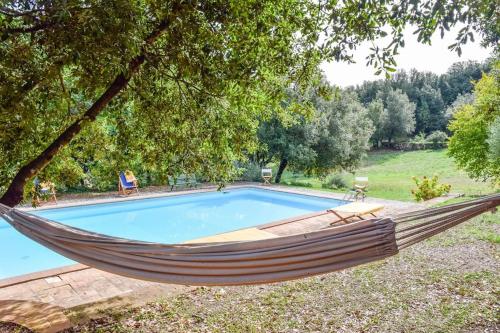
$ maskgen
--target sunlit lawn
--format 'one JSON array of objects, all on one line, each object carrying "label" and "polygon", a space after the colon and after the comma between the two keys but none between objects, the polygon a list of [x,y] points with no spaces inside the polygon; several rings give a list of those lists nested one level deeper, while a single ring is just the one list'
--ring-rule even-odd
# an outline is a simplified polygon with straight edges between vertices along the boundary
[{"label": "sunlit lawn", "polygon": [[[410,190],[415,187],[411,176],[427,176],[438,175],[441,182],[452,184],[451,192],[469,195],[478,195],[490,193],[494,190],[490,183],[474,181],[468,177],[466,173],[457,169],[453,160],[446,155],[446,150],[427,150],[423,151],[400,152],[390,151],[371,152],[363,162],[361,168],[357,170],[356,175],[369,177],[369,195],[373,197],[409,201],[413,200]],[[289,172],[285,172],[282,182],[309,183],[315,188],[321,188],[323,180]],[[346,173],[342,175],[348,184],[352,183],[353,175]]]}]

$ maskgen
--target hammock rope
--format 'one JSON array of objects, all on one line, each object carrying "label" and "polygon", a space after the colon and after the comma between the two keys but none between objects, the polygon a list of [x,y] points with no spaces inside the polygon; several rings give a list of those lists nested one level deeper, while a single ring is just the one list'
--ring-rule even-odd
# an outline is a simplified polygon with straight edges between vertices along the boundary
[{"label": "hammock rope", "polygon": [[495,209],[500,203],[500,193],[461,203],[397,215],[393,218],[388,217],[371,219],[305,233],[253,241],[239,241],[219,243],[179,244],[163,244],[131,240],[104,235],[72,227],[20,211],[0,204],[0,215],[17,230],[26,236],[62,255],[86,265],[116,274],[150,281],[190,285],[238,285],[267,283],[290,280],[344,269],[386,258],[396,254],[402,249],[422,241],[483,213]]},{"label": "hammock rope", "polygon": [[[398,226],[405,226],[402,228],[398,228],[396,232],[396,241],[400,250],[429,238],[459,224],[460,224],[485,212],[495,210],[500,203],[500,194],[492,194],[494,195],[485,196],[478,199],[439,207],[416,211],[398,215],[393,219]],[[411,222],[419,222],[413,224]]]}]

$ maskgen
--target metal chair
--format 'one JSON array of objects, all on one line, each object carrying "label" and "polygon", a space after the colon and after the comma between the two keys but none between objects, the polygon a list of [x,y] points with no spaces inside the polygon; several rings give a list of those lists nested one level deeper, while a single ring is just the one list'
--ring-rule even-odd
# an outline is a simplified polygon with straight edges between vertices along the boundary
[{"label": "metal chair", "polygon": [[366,194],[368,186],[368,177],[355,177],[352,188],[344,195],[344,200],[352,201],[356,201],[361,200],[362,202],[366,198]]}]

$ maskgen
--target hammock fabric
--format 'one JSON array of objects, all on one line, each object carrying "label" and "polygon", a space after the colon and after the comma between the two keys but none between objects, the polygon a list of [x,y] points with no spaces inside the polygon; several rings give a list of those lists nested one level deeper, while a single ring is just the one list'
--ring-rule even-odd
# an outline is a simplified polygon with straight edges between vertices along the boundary
[{"label": "hammock fabric", "polygon": [[186,285],[238,285],[267,283],[290,280],[339,270],[382,259],[397,254],[399,250],[419,242],[487,211],[494,210],[500,203],[500,193],[471,201],[398,215],[394,218],[376,218],[307,233],[262,240],[218,243],[180,244],[163,244],[116,238],[71,227],[14,209],[0,204],[0,215],[22,234],[64,256],[89,266],[120,275],[145,280]]}]

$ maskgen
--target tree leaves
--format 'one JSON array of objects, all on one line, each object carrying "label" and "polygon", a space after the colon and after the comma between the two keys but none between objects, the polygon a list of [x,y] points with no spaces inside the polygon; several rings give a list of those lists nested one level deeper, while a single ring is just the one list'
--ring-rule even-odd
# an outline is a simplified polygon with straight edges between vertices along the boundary
[{"label": "tree leaves", "polygon": [[278,119],[272,119],[261,124],[258,133],[261,145],[260,158],[265,161],[274,160],[278,162],[286,160],[290,168],[311,174],[323,176],[334,170],[351,170],[357,166],[368,148],[368,140],[372,133],[372,126],[370,121],[367,117],[366,111],[359,102],[354,94],[347,92],[337,92],[335,97],[325,100],[317,89],[312,89],[304,96],[290,95],[291,99],[301,98],[310,101],[314,111],[313,117],[307,119],[303,117],[296,118],[296,122],[288,126],[284,126]]},{"label": "tree leaves", "polygon": [[453,118],[449,126],[449,130],[453,133],[449,141],[448,151],[450,156],[453,157],[459,167],[465,170],[472,178],[484,180],[489,179],[497,184],[500,182],[500,165],[498,156],[491,154],[490,143],[491,138],[495,137],[490,127],[497,122],[500,116],[500,64],[497,62],[491,74],[487,75],[483,75],[482,79],[475,84],[475,100],[473,104],[466,104],[460,107],[458,111],[454,113]]}]

